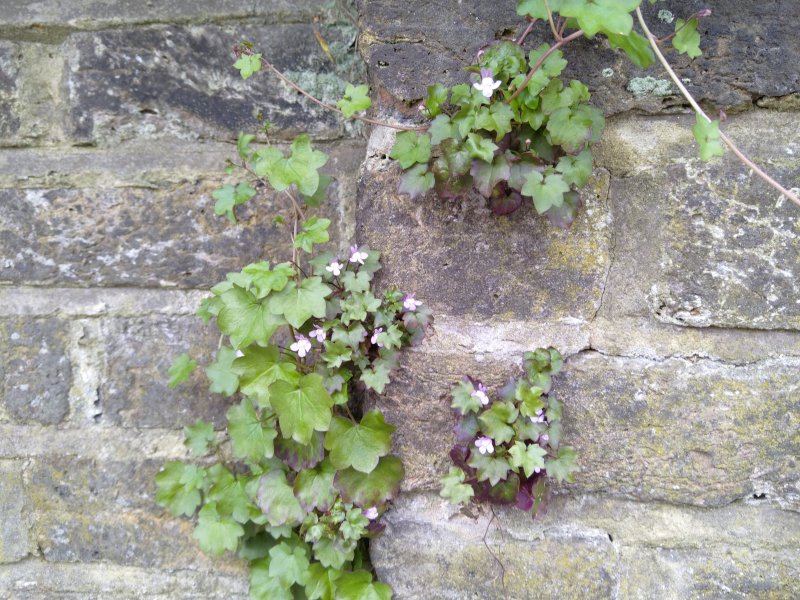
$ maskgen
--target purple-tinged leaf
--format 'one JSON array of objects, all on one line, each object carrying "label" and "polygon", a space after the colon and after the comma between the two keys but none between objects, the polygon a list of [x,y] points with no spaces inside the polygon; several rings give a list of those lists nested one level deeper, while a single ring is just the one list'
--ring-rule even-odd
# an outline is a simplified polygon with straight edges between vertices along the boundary
[{"label": "purple-tinged leaf", "polygon": [[474,470],[466,463],[469,456],[469,450],[467,446],[458,444],[452,448],[449,454],[453,464],[466,472],[470,471]]},{"label": "purple-tinged leaf", "polygon": [[491,487],[488,494],[490,503],[501,505],[512,505],[516,503],[518,494],[520,487],[520,482],[519,478],[515,473],[511,473],[507,479],[496,484]]},{"label": "purple-tinged leaf", "polygon": [[470,173],[473,177],[475,187],[487,198],[491,195],[498,183],[508,180],[510,176],[510,166],[506,157],[502,154],[497,156],[490,162],[486,162],[482,160],[473,160]]},{"label": "purple-tinged leaf", "polygon": [[275,455],[288,465],[295,471],[299,471],[312,468],[321,462],[324,457],[323,436],[322,432],[314,432],[308,445],[300,444],[290,438],[289,439],[278,436],[274,443],[274,451]]},{"label": "purple-tinged leaf", "polygon": [[337,472],[334,481],[334,486],[346,502],[351,502],[360,507],[381,506],[386,502],[395,498],[399,490],[400,481],[404,474],[404,469],[401,461],[398,457],[390,455],[381,458],[376,468],[371,473],[366,474],[351,468]]},{"label": "purple-tinged leaf", "polygon": [[531,491],[527,489],[525,485],[520,485],[516,498],[516,507],[523,511],[529,511],[533,508],[534,504],[534,499]]},{"label": "purple-tinged leaf", "polygon": [[576,192],[571,191],[563,194],[563,203],[559,206],[553,206],[543,213],[554,226],[560,227],[566,229],[571,225],[583,204],[579,194]]},{"label": "purple-tinged leaf", "polygon": [[427,164],[419,164],[406,171],[401,177],[398,192],[408,194],[411,199],[421,196],[434,187],[434,175],[428,171]]},{"label": "purple-tinged leaf", "polygon": [[502,188],[506,186],[497,186],[489,199],[489,206],[494,214],[500,216],[510,214],[514,212],[520,208],[523,202],[523,196],[514,190],[507,194]]},{"label": "purple-tinged leaf", "polygon": [[479,428],[476,414],[472,413],[469,413],[463,416],[458,416],[453,429],[458,444],[469,444],[475,437],[478,432]]}]

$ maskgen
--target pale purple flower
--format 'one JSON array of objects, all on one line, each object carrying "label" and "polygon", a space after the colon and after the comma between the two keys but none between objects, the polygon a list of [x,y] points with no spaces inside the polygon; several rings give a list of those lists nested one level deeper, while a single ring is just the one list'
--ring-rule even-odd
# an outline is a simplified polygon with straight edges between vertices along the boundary
[{"label": "pale purple flower", "polygon": [[302,358],[306,356],[311,349],[311,342],[305,336],[297,335],[295,343],[291,344],[290,349],[298,354],[298,356]]},{"label": "pale purple flower", "polygon": [[492,69],[481,68],[481,81],[473,83],[473,87],[481,92],[484,97],[491,98],[494,92],[501,84],[502,82],[493,80]]},{"label": "pale purple flower", "polygon": [[344,267],[344,265],[340,263],[339,264],[337,260],[333,260],[329,265],[324,268],[333,275],[338,277],[340,275],[341,271]]},{"label": "pale purple flower", "polygon": [[414,299],[414,294],[409,294],[405,296],[403,302],[403,306],[406,310],[410,311],[414,311],[418,307],[422,305],[422,302]]},{"label": "pale purple flower", "polygon": [[312,330],[309,334],[310,337],[316,339],[321,344],[326,338],[326,333],[324,329],[320,326],[316,325],[314,330]]},{"label": "pale purple flower", "polygon": [[547,434],[543,434],[541,435],[540,435],[537,441],[537,442],[541,444],[548,443],[549,441],[549,435]]},{"label": "pale purple flower", "polygon": [[365,260],[368,258],[368,254],[365,252],[359,251],[358,246],[355,245],[350,248],[351,252],[351,256],[349,260],[352,263],[357,263],[363,265]]},{"label": "pale purple flower", "polygon": [[533,423],[541,423],[545,422],[546,418],[543,409],[538,409],[534,418],[534,416],[530,417]]},{"label": "pale purple flower", "polygon": [[494,452],[494,448],[492,439],[487,437],[480,437],[475,441],[475,445],[478,449],[481,454],[491,454]]},{"label": "pale purple flower", "polygon": [[481,405],[485,406],[489,404],[489,400],[486,387],[480,383],[478,385],[478,389],[473,391],[470,395],[475,398],[479,401]]},{"label": "pale purple flower", "polygon": [[533,472],[536,474],[540,473],[542,469],[540,468],[542,467],[534,467]]},{"label": "pale purple flower", "polygon": [[383,332],[383,328],[379,327],[374,330],[370,340],[371,344],[376,345],[379,347],[383,347],[383,343],[379,342],[378,340],[378,336]]},{"label": "pale purple flower", "polygon": [[376,507],[372,506],[367,509],[362,511],[363,515],[370,520],[375,520],[378,516],[378,511]]}]

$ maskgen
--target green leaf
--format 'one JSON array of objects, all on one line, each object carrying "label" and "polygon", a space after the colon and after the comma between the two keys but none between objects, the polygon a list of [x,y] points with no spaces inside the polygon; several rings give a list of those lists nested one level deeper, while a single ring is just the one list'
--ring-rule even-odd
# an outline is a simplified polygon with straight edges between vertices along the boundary
[{"label": "green leaf", "polygon": [[315,468],[302,470],[295,479],[293,486],[294,494],[304,511],[309,512],[316,510],[326,512],[330,509],[336,499],[336,495],[333,485],[335,470],[330,461],[326,459]]},{"label": "green leaf", "polygon": [[302,444],[308,444],[314,431],[327,431],[331,422],[333,401],[323,384],[323,377],[317,374],[304,375],[298,382],[276,381],[270,388],[270,402],[279,419],[280,429],[284,437],[289,437]]},{"label": "green leaf", "polygon": [[505,135],[511,131],[511,122],[514,116],[513,111],[509,105],[501,102],[497,102],[488,107],[484,107],[478,112],[475,122],[475,128],[496,132],[495,141],[499,142]]},{"label": "green leaf", "polygon": [[279,192],[284,191],[292,184],[296,184],[300,192],[305,196],[314,196],[319,186],[320,180],[318,169],[326,164],[329,157],[324,153],[311,148],[310,138],[304,133],[295,138],[291,146],[291,155],[287,158],[276,148],[270,147],[259,150],[256,154],[256,160],[254,166],[254,172],[261,177],[267,177],[273,188]]},{"label": "green leaf", "polygon": [[209,451],[209,445],[216,445],[216,434],[212,424],[198,419],[193,425],[183,427],[185,438],[184,444],[197,456],[203,456]]},{"label": "green leaf", "polygon": [[489,408],[479,415],[478,419],[482,426],[482,430],[486,435],[494,440],[496,444],[500,444],[510,441],[514,436],[514,429],[508,425],[513,423],[517,418],[518,412],[517,408],[510,402],[493,402]]},{"label": "green leaf", "polygon": [[607,36],[612,47],[616,49],[622,49],[627,55],[633,64],[641,69],[645,69],[655,62],[655,57],[653,53],[648,40],[636,32],[632,30],[628,35],[608,34]]},{"label": "green leaf", "polygon": [[451,395],[453,399],[451,406],[463,415],[470,413],[477,413],[481,410],[482,405],[478,398],[472,394],[475,390],[473,384],[468,381],[462,381],[455,386],[451,391]]},{"label": "green leaf", "polygon": [[346,345],[340,341],[335,342],[326,340],[324,343],[325,351],[322,355],[322,358],[328,366],[330,368],[338,368],[348,361],[352,359],[353,349]]},{"label": "green leaf", "polygon": [[218,348],[216,361],[210,364],[205,370],[210,382],[209,390],[213,393],[218,393],[228,396],[232,396],[238,390],[239,384],[238,376],[232,371],[232,364],[236,356],[236,351],[226,346]]},{"label": "green leaf", "polygon": [[724,149],[720,140],[719,124],[719,120],[708,121],[699,114],[696,117],[696,123],[693,129],[694,136],[700,146],[700,156],[702,160],[708,160],[714,156],[722,156],[724,153]]},{"label": "green leaf", "polygon": [[374,470],[367,474],[352,468],[336,472],[334,480],[334,485],[346,502],[351,502],[362,507],[380,506],[386,502],[395,498],[399,490],[399,484],[405,472],[401,461],[397,456],[390,455],[382,457]]},{"label": "green leaf", "polygon": [[222,306],[217,320],[220,331],[229,336],[234,349],[248,346],[255,341],[263,344],[267,343],[276,329],[285,323],[284,319],[272,313],[266,304],[259,302],[253,294],[238,286],[234,286],[220,296]]},{"label": "green leaf", "polygon": [[280,291],[286,287],[289,279],[295,275],[294,267],[288,262],[277,264],[272,270],[268,261],[263,261],[248,265],[242,269],[242,273],[248,276],[250,280],[250,286],[254,287],[256,291],[258,299],[262,299],[274,291]]},{"label": "green leaf", "polygon": [[294,584],[304,585],[307,580],[307,572],[310,564],[308,547],[304,544],[297,544],[292,546],[285,542],[281,542],[272,548],[269,553],[270,558],[269,571],[270,576],[279,580],[282,586],[287,588]]},{"label": "green leaf", "polygon": [[[548,78],[558,77],[566,67],[568,63],[563,57],[561,50],[556,50],[549,55],[538,69]],[[530,52],[528,58],[531,69],[550,49],[550,46],[546,42]]]},{"label": "green leaf", "polygon": [[379,394],[382,393],[385,387],[390,381],[390,374],[395,365],[395,361],[380,359],[373,361],[371,368],[363,369],[361,375],[360,379],[368,388],[373,390]]},{"label": "green leaf", "polygon": [[424,102],[429,117],[436,117],[440,112],[440,105],[446,103],[449,89],[439,83],[427,87],[427,95]]},{"label": "green leaf", "polygon": [[370,273],[363,271],[356,273],[352,271],[345,271],[341,277],[341,281],[344,286],[346,292],[366,292],[370,290],[372,277]]},{"label": "green leaf", "polygon": [[641,0],[561,0],[561,7],[559,11],[562,16],[576,18],[578,25],[585,33],[588,38],[599,32],[623,35],[628,35],[632,29],[633,21],[630,12],[637,8]]},{"label": "green leaf", "polygon": [[584,111],[574,110],[570,108],[563,108],[557,110],[550,115],[547,124],[547,129],[552,144],[563,146],[565,151],[573,153],[581,149],[592,138],[592,121]]},{"label": "green leaf", "polygon": [[252,503],[246,489],[246,478],[238,479],[221,464],[217,463],[208,470],[209,478],[213,483],[207,493],[206,502],[216,502],[218,513],[225,516],[230,516],[239,523],[244,524],[261,517],[261,511]]},{"label": "green leaf", "polygon": [[578,470],[577,461],[577,453],[572,447],[561,447],[558,452],[558,458],[554,459],[549,459],[545,461],[545,466],[548,476],[555,477],[559,483],[563,481],[574,482],[574,473]]},{"label": "green leaf", "polygon": [[483,454],[476,451],[472,452],[468,461],[469,465],[477,470],[477,477],[479,481],[489,481],[491,485],[495,485],[500,481],[505,479],[508,475],[510,466],[507,460],[501,457],[497,458],[489,454]]},{"label": "green leaf", "polygon": [[294,526],[302,522],[305,514],[291,487],[287,482],[286,476],[282,470],[278,469],[269,472],[260,477],[257,495],[257,505],[263,512],[271,526],[278,527],[285,525]]},{"label": "green leaf", "polygon": [[539,444],[533,444],[527,445],[520,441],[516,441],[514,445],[508,450],[511,457],[510,463],[513,468],[522,468],[526,477],[530,477],[534,473],[535,469],[545,469],[545,463],[544,458],[548,454]]},{"label": "green leaf", "polygon": [[256,136],[252,134],[245,134],[244,132],[240,132],[237,141],[237,151],[240,157],[245,160],[248,160],[252,152],[250,145]]},{"label": "green leaf", "polygon": [[195,360],[191,359],[188,353],[183,353],[174,360],[168,371],[169,380],[168,385],[169,389],[173,389],[182,383],[185,382],[197,366],[197,362]]},{"label": "green leaf", "polygon": [[278,437],[275,443],[275,456],[295,471],[314,467],[324,459],[325,453],[323,445],[323,434],[320,432],[315,432],[312,436],[309,444],[301,444],[290,438]]},{"label": "green leaf", "polygon": [[392,590],[388,585],[372,581],[372,575],[366,571],[360,570],[352,572],[343,572],[337,583],[336,600],[391,600],[392,596]]},{"label": "green leaf", "polygon": [[465,146],[472,158],[476,158],[488,163],[492,162],[495,150],[497,150],[497,146],[488,139],[484,138],[477,134],[472,132],[467,135]]},{"label": "green leaf", "polygon": [[228,428],[234,455],[242,458],[246,458],[256,464],[265,458],[271,458],[274,454],[274,439],[278,434],[272,426],[265,426],[257,414],[249,398],[244,398],[240,404],[230,407],[227,412]]},{"label": "green leaf", "polygon": [[251,346],[243,350],[243,355],[233,362],[232,370],[239,376],[241,392],[254,398],[261,407],[269,407],[269,386],[276,381],[296,382],[299,378],[296,365],[282,358],[277,347],[273,346],[264,347],[256,346]]},{"label": "green leaf", "polygon": [[549,174],[545,177],[537,171],[532,171],[528,176],[527,180],[521,191],[525,195],[532,197],[537,212],[541,214],[547,210],[552,206],[560,206],[563,201],[563,194],[571,190],[561,174]]},{"label": "green leaf", "polygon": [[341,342],[354,349],[358,348],[359,344],[363,341],[366,336],[366,330],[360,322],[357,321],[347,328],[340,326],[335,326],[332,331],[331,338],[332,342]]},{"label": "green leaf", "polygon": [[270,560],[265,558],[265,559],[251,562],[250,572],[250,591],[249,593],[251,600],[297,600],[292,591],[283,587],[278,578],[270,576],[269,571]]},{"label": "green leaf", "polygon": [[355,86],[351,84],[347,84],[345,91],[344,97],[336,103],[336,106],[341,109],[345,117],[350,118],[357,112],[368,109],[371,106],[372,102],[369,96],[369,88],[367,84]]},{"label": "green leaf", "polygon": [[325,448],[330,451],[329,458],[333,466],[338,470],[351,467],[364,473],[370,473],[378,464],[380,457],[387,455],[390,451],[391,435],[396,428],[385,423],[383,415],[379,410],[372,410],[362,417],[360,424],[354,424],[347,419],[340,417],[334,417],[325,438]]},{"label": "green leaf", "polygon": [[454,127],[449,116],[444,114],[439,114],[432,122],[428,129],[428,132],[431,137],[431,142],[434,146],[438,144],[443,140],[449,138],[454,137]]},{"label": "green leaf", "polygon": [[474,160],[471,172],[475,185],[478,189],[485,197],[489,197],[497,184],[508,180],[511,174],[509,162],[505,156],[501,154],[493,158],[492,162],[485,162],[481,160]]},{"label": "green leaf", "polygon": [[343,298],[340,303],[342,311],[342,321],[345,325],[349,325],[351,321],[362,321],[367,318],[367,314],[377,311],[381,303],[371,292],[366,292],[362,293],[353,293],[348,297]]},{"label": "green leaf", "polygon": [[390,157],[399,161],[402,168],[407,169],[416,163],[426,164],[430,158],[431,152],[431,142],[429,134],[421,134],[411,131],[406,131],[397,134],[395,142],[390,153]]},{"label": "green leaf", "polygon": [[283,315],[287,322],[295,328],[300,328],[310,317],[324,318],[326,314],[326,304],[325,300],[332,292],[331,288],[323,282],[320,276],[305,278],[298,288],[294,282],[290,282],[285,289],[270,299],[269,307],[273,314]]},{"label": "green leaf", "polygon": [[226,215],[231,224],[235,224],[236,220],[235,215],[233,210],[235,206],[245,203],[252,198],[256,194],[256,190],[251,187],[248,182],[242,182],[235,186],[228,184],[212,192],[212,197],[216,200],[214,208],[215,214],[220,215]]},{"label": "green leaf", "polygon": [[590,150],[586,149],[576,156],[566,155],[561,158],[556,166],[556,170],[562,174],[564,182],[568,185],[574,185],[579,188],[583,187],[587,184],[592,172],[592,155]]},{"label": "green leaf", "polygon": [[[517,0],[517,14],[521,16],[528,16],[537,19],[548,20],[548,14],[547,7],[544,0]],[[551,11],[557,11],[560,4],[560,0],[551,0],[548,4]]]},{"label": "green leaf", "polygon": [[[356,543],[350,540],[346,540],[338,537],[332,539],[324,537],[314,542],[313,549],[314,556],[325,568],[341,569],[348,562],[353,560],[355,552]],[[346,521],[343,526],[347,524]]]},{"label": "green leaf", "polygon": [[692,18],[687,22],[681,19],[676,19],[675,28],[676,33],[672,41],[673,47],[681,53],[685,53],[691,58],[695,58],[702,55],[699,45],[700,41],[700,36],[697,30],[698,22],[698,18]]},{"label": "green leaf", "polygon": [[467,501],[475,495],[472,486],[464,483],[466,476],[462,469],[455,467],[450,467],[449,473],[441,478],[442,489],[439,495],[454,504],[461,504]]},{"label": "green leaf", "polygon": [[240,56],[233,66],[240,71],[241,76],[244,81],[254,74],[260,71],[262,66],[261,61],[262,55],[258,53],[256,54],[244,54]]},{"label": "green leaf", "polygon": [[521,414],[525,417],[535,417],[538,411],[544,408],[544,402],[542,398],[543,389],[535,386],[529,386],[522,381],[519,381],[515,391],[515,399],[519,401],[519,409]]},{"label": "green leaf", "polygon": [[302,224],[302,228],[295,238],[293,244],[295,248],[300,248],[308,253],[312,252],[314,244],[322,244],[328,242],[330,238],[328,231],[331,221],[326,218],[320,218],[316,216],[312,216]]},{"label": "green leaf", "polygon": [[339,570],[327,568],[318,563],[312,563],[309,568],[307,581],[305,585],[305,592],[309,600],[335,600],[335,593],[338,581],[342,574]]},{"label": "green leaf", "polygon": [[155,477],[157,486],[156,503],[167,508],[174,516],[192,516],[201,500],[199,489],[203,488],[206,471],[194,465],[188,465],[174,460],[165,464],[161,471]]},{"label": "green leaf", "polygon": [[319,183],[317,189],[313,195],[303,195],[303,200],[307,206],[314,208],[318,207],[327,199],[329,186],[333,182],[334,178],[321,172],[319,175]]},{"label": "green leaf", "polygon": [[222,555],[226,550],[235,551],[238,545],[239,538],[244,535],[244,528],[229,516],[223,516],[218,513],[216,503],[212,502],[205,505],[198,514],[198,522],[192,535],[197,541],[204,552],[216,555]]},{"label": "green leaf", "polygon": [[398,191],[400,193],[408,194],[411,199],[421,196],[434,187],[435,182],[433,173],[428,170],[427,164],[419,164],[402,174]]}]

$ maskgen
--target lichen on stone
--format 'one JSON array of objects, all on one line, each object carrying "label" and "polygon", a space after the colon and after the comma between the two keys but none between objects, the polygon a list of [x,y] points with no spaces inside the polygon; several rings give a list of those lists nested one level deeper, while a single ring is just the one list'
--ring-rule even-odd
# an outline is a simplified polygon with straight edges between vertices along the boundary
[{"label": "lichen on stone", "polygon": [[673,94],[671,83],[667,80],[661,79],[657,79],[651,76],[633,78],[628,82],[627,90],[637,98],[641,98],[648,95],[657,96],[667,96]]}]

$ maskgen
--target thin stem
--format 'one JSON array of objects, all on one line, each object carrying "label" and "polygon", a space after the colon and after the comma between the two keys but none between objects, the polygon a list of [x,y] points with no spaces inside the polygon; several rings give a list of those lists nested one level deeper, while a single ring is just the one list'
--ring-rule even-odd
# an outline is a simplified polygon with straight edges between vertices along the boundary
[{"label": "thin stem", "polygon": [[[655,38],[647,26],[640,9],[637,7],[636,11],[639,22],[648,39],[655,54],[672,80],[697,114],[709,121],[712,121],[691,95],[675,72],[671,67],[661,51]],[[727,135],[720,131],[720,138],[740,160],[751,169],[759,177],[795,204],[800,206],[800,197],[785,188],[767,174],[751,160],[744,155]]]},{"label": "thin stem", "polygon": [[[335,106],[326,103],[318,99],[290,80],[281,72],[270,63],[265,61],[269,69],[281,80],[295,90],[308,98],[315,103],[331,111],[338,113],[347,119],[342,110]],[[428,129],[428,126],[403,126],[375,120],[354,114],[351,118],[379,126],[405,131],[423,131]]]},{"label": "thin stem", "polygon": [[492,524],[496,518],[496,512],[495,514],[494,509],[490,504],[490,509],[492,513],[492,517],[487,524],[487,526],[483,535],[482,540],[487,550],[500,567],[501,569],[501,585],[505,591],[505,569],[504,565],[491,549],[487,541],[487,537],[489,529]]},{"label": "thin stem", "polygon": [[352,413],[346,403],[342,404],[342,405],[351,421],[355,424],[358,424],[358,422],[354,417]]},{"label": "thin stem", "polygon": [[536,19],[529,19],[528,25],[519,38],[514,42],[521,47],[522,45],[536,23]]},{"label": "thin stem", "polygon": [[555,25],[553,18],[552,12],[549,7],[548,0],[544,0],[544,4],[548,14],[548,19],[551,30],[556,41],[560,41],[561,37]]},{"label": "thin stem", "polygon": [[668,41],[674,37],[683,29],[690,24],[691,19],[698,19],[704,16],[707,16],[704,11],[698,11],[692,15],[677,29],[672,33],[662,38],[657,38],[657,43],[661,44]]},{"label": "thin stem", "polygon": [[292,201],[294,208],[296,212],[297,216],[299,216],[302,221],[306,220],[304,213],[302,210],[293,194],[292,194],[287,187],[285,191]]},{"label": "thin stem", "polygon": [[577,31],[558,41],[545,52],[531,69],[528,73],[524,81],[506,102],[509,103],[515,99],[529,83],[534,74],[538,69],[550,55],[562,46],[575,39],[583,35],[583,30],[577,30]]}]

